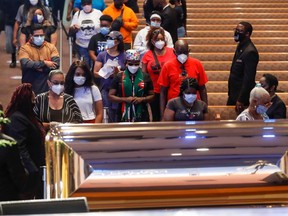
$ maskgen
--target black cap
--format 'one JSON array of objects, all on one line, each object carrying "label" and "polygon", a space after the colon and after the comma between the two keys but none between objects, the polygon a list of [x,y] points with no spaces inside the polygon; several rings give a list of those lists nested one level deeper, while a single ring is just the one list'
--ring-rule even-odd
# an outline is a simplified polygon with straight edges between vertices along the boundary
[{"label": "black cap", "polygon": [[84,5],[92,4],[92,0],[81,0],[81,4]]}]

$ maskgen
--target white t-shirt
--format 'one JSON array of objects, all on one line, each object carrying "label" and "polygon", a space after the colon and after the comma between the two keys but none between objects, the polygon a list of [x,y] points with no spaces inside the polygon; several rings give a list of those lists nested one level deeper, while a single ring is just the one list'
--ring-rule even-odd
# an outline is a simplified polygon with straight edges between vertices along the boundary
[{"label": "white t-shirt", "polygon": [[[146,26],[138,32],[134,40],[133,47],[135,49],[140,50],[140,52],[145,51],[147,51],[147,42],[146,37],[150,29],[150,26]],[[165,30],[164,29],[165,35],[165,39],[167,46],[168,47],[172,48],[174,47],[172,38],[170,34],[170,33]]]},{"label": "white t-shirt", "polygon": [[93,11],[87,14],[82,10],[75,13],[72,20],[71,26],[76,25],[80,26],[80,30],[76,33],[76,44],[84,48],[88,48],[88,45],[90,40],[92,36],[100,32],[100,22],[99,18],[102,16],[102,12],[100,10],[94,9],[93,10]]},{"label": "white t-shirt", "polygon": [[[86,87],[81,87],[75,88],[74,99],[79,107],[80,110],[82,115],[83,120],[87,120],[96,119],[95,108],[94,102],[101,100],[102,100],[101,94],[97,86],[94,85],[90,87],[92,88]],[[92,93],[91,95],[91,91],[92,89]],[[92,99],[93,96],[93,101]]]}]

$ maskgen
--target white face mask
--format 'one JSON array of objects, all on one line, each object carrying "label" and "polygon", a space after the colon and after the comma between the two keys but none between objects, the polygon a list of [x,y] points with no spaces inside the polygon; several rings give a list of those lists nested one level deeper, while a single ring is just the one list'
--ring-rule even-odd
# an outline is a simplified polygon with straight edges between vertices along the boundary
[{"label": "white face mask", "polygon": [[76,84],[80,86],[84,84],[86,80],[86,78],[82,76],[74,76],[74,78],[73,79]]},{"label": "white face mask", "polygon": [[139,67],[140,66],[134,66],[136,65],[129,66],[128,64],[128,69],[130,72],[130,73],[134,74],[138,71]]},{"label": "white face mask", "polygon": [[187,103],[191,104],[196,100],[197,96],[197,94],[184,94],[183,98],[184,98]]},{"label": "white face mask", "polygon": [[37,13],[37,17],[38,23],[42,23],[44,19],[44,16],[42,15],[38,15]]},{"label": "white face mask", "polygon": [[177,56],[177,60],[182,64],[183,64],[187,61],[188,57],[186,54],[181,54]]},{"label": "white face mask", "polygon": [[115,41],[113,40],[109,40],[109,38],[106,42],[106,44],[107,48],[111,48],[115,46]]},{"label": "white face mask", "polygon": [[90,13],[92,9],[92,5],[86,5],[83,7],[83,11],[86,13]]},{"label": "white face mask", "polygon": [[151,21],[150,24],[152,27],[160,28],[161,24],[160,22]]},{"label": "white face mask", "polygon": [[59,84],[57,85],[53,84],[55,85],[52,85],[51,89],[55,94],[59,95],[64,92],[64,85]]},{"label": "white face mask", "polygon": [[38,1],[39,0],[30,0],[30,4],[34,6],[37,5]]},{"label": "white face mask", "polygon": [[155,47],[159,49],[160,50],[162,50],[165,45],[165,42],[161,40],[160,40],[156,42],[155,43]]}]

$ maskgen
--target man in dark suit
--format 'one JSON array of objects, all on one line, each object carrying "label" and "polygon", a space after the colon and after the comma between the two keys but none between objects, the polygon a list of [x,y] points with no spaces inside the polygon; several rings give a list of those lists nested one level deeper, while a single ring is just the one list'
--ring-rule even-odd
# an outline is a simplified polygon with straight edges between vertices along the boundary
[{"label": "man in dark suit", "polygon": [[235,105],[235,109],[238,114],[242,112],[249,104],[249,96],[250,92],[255,86],[255,79],[257,67],[259,60],[259,55],[257,50],[250,38],[253,28],[251,24],[247,22],[240,22],[234,30],[234,39],[238,44],[232,63],[228,83],[228,98],[227,105]]},{"label": "man in dark suit", "polygon": [[177,21],[177,14],[174,8],[170,7],[169,3],[166,2],[166,0],[153,0],[154,9],[159,11],[160,13],[161,11],[162,20],[161,27],[163,28],[170,33],[171,36],[174,44],[178,40],[177,31],[178,26]]}]

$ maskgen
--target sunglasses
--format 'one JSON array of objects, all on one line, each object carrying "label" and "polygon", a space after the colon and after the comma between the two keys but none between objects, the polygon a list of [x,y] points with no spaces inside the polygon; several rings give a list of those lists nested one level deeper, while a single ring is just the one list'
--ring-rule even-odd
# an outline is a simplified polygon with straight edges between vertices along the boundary
[{"label": "sunglasses", "polygon": [[137,63],[128,63],[129,66],[139,66],[141,64]]}]

